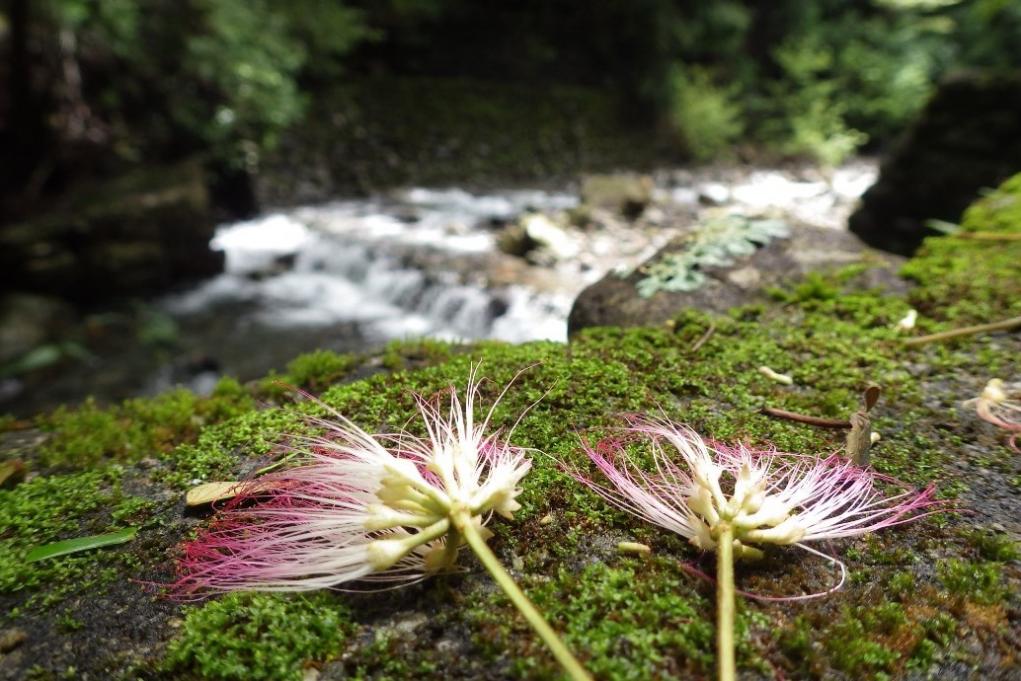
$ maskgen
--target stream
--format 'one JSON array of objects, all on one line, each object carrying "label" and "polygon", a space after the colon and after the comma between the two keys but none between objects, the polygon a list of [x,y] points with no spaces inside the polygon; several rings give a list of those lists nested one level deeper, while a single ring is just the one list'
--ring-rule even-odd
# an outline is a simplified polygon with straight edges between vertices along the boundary
[{"label": "stream", "polygon": [[[652,175],[651,201],[640,219],[631,222],[606,210],[594,224],[576,228],[565,215],[581,202],[577,188],[521,189],[475,193],[459,189],[412,188],[374,197],[268,211],[255,219],[220,226],[211,245],[226,252],[226,272],[194,287],[147,303],[152,317],[161,324],[171,340],[153,345],[122,338],[47,380],[44,397],[8,384],[0,400],[0,412],[17,400],[17,411],[48,406],[37,401],[74,402],[91,393],[103,400],[158,393],[178,384],[206,393],[222,374],[248,380],[283,368],[295,355],[320,348],[343,352],[369,351],[395,339],[422,337],[469,341],[492,338],[516,343],[539,339],[566,341],[567,319],[575,295],[610,271],[631,269],[703,218],[723,212],[774,216],[798,224],[843,229],[857,199],[876,179],[876,165],[869,160],[858,160],[827,173],[811,167],[781,169],[736,167],[662,170]],[[526,258],[502,252],[499,242],[510,226],[533,219],[549,240]]]}]

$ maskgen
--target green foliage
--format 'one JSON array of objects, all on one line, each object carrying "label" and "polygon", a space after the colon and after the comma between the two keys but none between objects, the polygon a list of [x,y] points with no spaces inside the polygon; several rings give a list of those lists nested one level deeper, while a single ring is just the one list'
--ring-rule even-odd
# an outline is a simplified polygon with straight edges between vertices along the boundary
[{"label": "green foliage", "polygon": [[706,69],[677,67],[672,77],[673,102],[672,107],[673,122],[680,135],[683,146],[696,160],[705,161],[727,155],[732,145],[742,133],[741,109],[734,100],[735,94],[734,88],[722,88],[715,84],[710,73]]},{"label": "green foliage", "polygon": [[753,8],[746,3],[733,0],[722,0],[714,3],[694,3],[682,10],[682,15],[678,17],[674,28],[679,50],[686,60],[706,59],[741,54],[744,49],[754,23]]},{"label": "green foliage", "polygon": [[138,527],[129,527],[115,532],[74,538],[35,547],[25,557],[26,562],[34,562],[104,547],[117,545],[133,540],[138,531]]},{"label": "green foliage", "polygon": [[700,270],[706,267],[721,267],[733,264],[735,258],[751,255],[759,247],[768,243],[775,238],[786,238],[789,234],[789,229],[785,223],[775,220],[753,219],[737,215],[730,215],[711,220],[699,228],[682,251],[666,254],[654,263],[645,265],[642,271],[646,276],[635,285],[641,297],[650,297],[660,291],[693,291],[704,285],[707,276]]},{"label": "green foliage", "polygon": [[[359,11],[337,2],[258,0],[198,0],[182,4],[148,0],[114,0],[99,3],[80,0],[49,0],[45,16],[57,27],[72,31],[77,43],[92,48],[83,53],[84,66],[101,72],[114,71],[117,79],[103,86],[96,92],[89,91],[92,114],[106,119],[105,125],[133,126],[154,140],[174,143],[182,133],[214,152],[221,160],[253,167],[262,151],[274,144],[280,131],[298,120],[304,111],[305,99],[297,81],[305,71],[337,77],[337,61],[357,43],[372,36]],[[150,120],[128,118],[139,101],[157,112]],[[138,141],[124,135],[126,144]]]},{"label": "green foliage", "polygon": [[198,5],[204,16],[207,30],[187,40],[184,68],[195,75],[202,86],[216,93],[214,110],[205,109],[203,100],[182,100],[175,112],[180,120],[229,158],[240,158],[254,167],[260,147],[272,145],[275,133],[296,120],[302,112],[304,103],[294,79],[306,56],[302,46],[288,35],[284,17],[273,11],[265,0],[201,0]]},{"label": "green foliage", "polygon": [[865,134],[848,126],[845,121],[846,107],[844,100],[847,95],[827,73],[833,68],[834,58],[831,45],[823,42],[822,36],[813,32],[802,38],[789,39],[775,51],[775,57],[784,73],[784,79],[774,85],[772,94],[773,104],[780,107],[780,116],[772,122],[775,127],[771,132],[777,145],[787,154],[808,156],[828,165],[838,165],[868,138]]},{"label": "green foliage", "polygon": [[271,681],[300,680],[306,664],[327,659],[338,653],[353,629],[347,610],[333,595],[321,593],[309,596],[233,593],[199,607],[191,608],[186,615],[181,635],[170,642],[163,664],[164,670],[170,672],[190,671],[209,681]]},{"label": "green foliage", "polygon": [[[925,101],[939,77],[959,67],[1012,70],[1021,60],[1021,8],[1007,0],[956,2],[781,0],[768,13],[751,0],[692,3],[651,0],[640,3],[597,3],[572,14],[568,32],[562,14],[534,1],[504,6],[495,22],[490,7],[446,0],[397,0],[377,3],[310,0],[194,0],[183,4],[160,0],[44,0],[34,18],[52,101],[81,96],[95,132],[114,136],[117,154],[140,161],[149,150],[211,149],[220,158],[251,169],[287,128],[306,119],[318,124],[322,114],[306,104],[354,72],[432,78],[451,75],[500,84],[499,91],[512,90],[515,83],[563,86],[595,83],[616,94],[615,104],[642,125],[667,120],[695,159],[706,160],[729,154],[735,141],[755,141],[782,154],[809,156],[834,165],[868,140],[881,145],[894,139]],[[445,118],[463,105],[436,92],[399,109],[422,136],[438,138],[429,120]],[[75,38],[69,55],[85,76],[81,93],[62,85],[63,48],[56,43],[64,28]],[[359,154],[387,155],[396,149],[385,132],[376,139],[354,140],[371,148]],[[588,135],[588,123],[560,126],[559,133]],[[506,129],[527,141],[535,122]],[[461,136],[440,128],[470,158],[475,145],[461,146]],[[378,107],[393,107],[393,96],[378,88]],[[55,124],[70,127],[72,117],[56,111]],[[369,52],[351,59],[354,48],[375,41]],[[627,144],[620,144],[617,162],[629,160]],[[534,146],[555,156],[539,138]],[[345,117],[344,125],[366,132]]]},{"label": "green foliage", "polygon": [[952,26],[949,37],[957,53],[956,59],[961,65],[997,70],[1013,70],[1021,61],[1021,5],[1011,0],[973,0],[969,2],[953,3],[946,12],[946,19]]}]

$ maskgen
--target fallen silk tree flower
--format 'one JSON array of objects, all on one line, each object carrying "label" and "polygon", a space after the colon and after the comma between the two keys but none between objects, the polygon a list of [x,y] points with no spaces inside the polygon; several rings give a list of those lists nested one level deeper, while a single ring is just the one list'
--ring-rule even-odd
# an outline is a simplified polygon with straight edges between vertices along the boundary
[{"label": "fallen silk tree flower", "polygon": [[447,413],[442,413],[438,404],[419,399],[419,408],[427,437],[419,438],[406,433],[372,436],[328,406],[333,418],[312,420],[325,431],[321,436],[300,438],[292,448],[296,465],[252,480],[197,539],[186,545],[172,592],[181,597],[233,590],[298,591],[335,587],[352,581],[409,583],[454,567],[460,547],[467,544],[546,644],[572,680],[590,678],[488,548],[486,541],[492,534],[484,527],[494,513],[509,519],[518,508],[519,483],[532,466],[525,449],[508,444],[499,431],[487,433],[494,406],[480,424],[473,418],[479,383],[471,372],[463,405],[452,387]]},{"label": "fallen silk tree flower", "polygon": [[[794,545],[839,564],[841,571],[840,583],[826,592],[792,599],[805,599],[830,593],[843,585],[845,570],[841,562],[804,545],[808,542],[857,536],[917,519],[943,506],[934,496],[934,487],[919,491],[905,490],[886,497],[877,487],[877,480],[889,481],[867,468],[862,468],[837,455],[822,458],[706,443],[694,430],[670,422],[634,419],[628,429],[630,435],[649,438],[654,472],[645,472],[617,442],[604,442],[595,448],[585,447],[587,454],[613,486],[603,486],[575,471],[575,477],[615,506],[688,539],[697,548],[717,552],[717,642],[720,681],[733,681],[736,673],[734,654],[734,558],[760,558],[763,545]],[[678,464],[664,451],[664,442],[681,456]]]},{"label": "fallen silk tree flower", "polygon": [[981,418],[998,427],[1013,432],[1008,441],[1009,446],[1016,451],[1021,451],[1017,444],[1018,439],[1021,435],[1021,384],[1005,384],[1003,380],[996,378],[989,380],[980,396],[963,402],[964,406],[974,406],[977,414]]}]

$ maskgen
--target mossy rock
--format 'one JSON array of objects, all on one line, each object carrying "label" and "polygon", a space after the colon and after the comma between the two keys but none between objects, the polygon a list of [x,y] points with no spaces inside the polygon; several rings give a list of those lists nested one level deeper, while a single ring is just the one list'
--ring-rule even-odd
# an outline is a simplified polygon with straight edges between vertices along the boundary
[{"label": "mossy rock", "polygon": [[[881,286],[902,291],[904,286],[895,273],[904,260],[865,247],[853,235],[840,231],[803,225],[793,229],[790,238],[774,239],[747,256],[734,258],[731,265],[699,268],[705,282],[687,291],[659,291],[643,297],[640,282],[647,277],[649,266],[690,248],[688,235],[677,238],[625,276],[613,271],[582,291],[573,304],[568,321],[569,333],[573,335],[585,328],[601,326],[638,326],[663,324],[689,309],[722,313],[737,306],[762,303],[768,300],[770,289],[791,285],[807,275],[840,270],[854,274],[866,274],[860,283],[867,286]],[[861,267],[847,270],[852,263]]]},{"label": "mossy rock", "polygon": [[[979,393],[986,379],[1018,371],[1021,337],[1005,332],[908,348],[893,327],[915,301],[927,303],[917,334],[1017,313],[1017,278],[987,269],[1015,267],[1021,243],[1003,242],[1004,259],[986,259],[988,244],[952,237],[934,238],[908,266],[916,285],[905,297],[861,289],[858,278],[835,274],[776,291],[772,300],[717,315],[689,311],[658,327],[584,329],[568,346],[554,343],[452,345],[430,341],[392,345],[378,357],[340,358],[320,354],[294,362],[284,380],[316,387],[323,401],[369,429],[417,427],[413,392],[429,395],[465,380],[471,363],[481,361],[487,402],[528,365],[493,416],[493,426],[511,426],[526,407],[535,405],[515,429],[514,442],[584,466],[577,438],[594,439],[614,431],[621,413],[662,412],[719,439],[809,453],[838,451],[844,435],[766,417],[758,411],[763,404],[835,418],[856,410],[862,387],[875,380],[885,389],[872,423],[883,438],[872,453],[877,471],[920,485],[934,483],[958,508],[880,533],[823,547],[848,563],[849,581],[839,593],[813,601],[769,603],[739,600],[738,661],[742,678],[835,679],[1016,679],[1021,616],[1021,459],[1006,446],[1003,434],[959,403]],[[246,476],[272,461],[275,445],[305,428],[304,416],[321,408],[267,382],[225,387],[210,399],[160,398],[40,417],[41,429],[6,432],[0,456],[25,460],[33,474],[0,498],[0,678],[207,679],[484,679],[557,678],[554,663],[476,560],[461,556],[463,571],[384,592],[234,595],[185,604],[163,599],[148,585],[172,580],[177,546],[210,516],[184,507],[183,492],[198,481]],[[515,521],[493,520],[491,547],[599,679],[713,678],[713,586],[690,575],[690,567],[711,571],[714,560],[677,538],[612,509],[538,453]],[[763,594],[794,595],[826,589],[836,577],[832,565],[787,547],[737,569],[740,589]],[[141,527],[135,542],[37,563],[24,562],[33,545],[130,526]],[[997,206],[1012,207],[1019,185],[1013,183],[972,210],[988,229],[1019,229]],[[650,545],[652,556],[621,555],[615,547],[624,539]],[[756,370],[763,364],[793,375],[794,386],[778,385]],[[969,315],[957,297],[964,291],[983,300]],[[131,435],[112,437],[118,425]]]},{"label": "mossy rock", "polygon": [[0,284],[20,290],[45,293],[82,303],[163,291],[181,283],[221,273],[225,256],[208,248],[215,226],[202,165],[196,159],[169,166],[157,166],[136,170],[102,182],[86,183],[73,189],[60,201],[29,221],[5,226],[0,232]]},{"label": "mossy rock", "polygon": [[957,222],[965,208],[979,196],[983,189],[994,187],[1021,169],[1021,89],[1021,71],[997,74],[970,71],[955,74],[941,83],[932,99],[882,164],[878,181],[863,196],[861,206],[850,218],[850,230],[874,247],[906,255],[917,249],[925,237],[937,233],[926,225],[929,219]]},{"label": "mossy rock", "polygon": [[604,90],[583,87],[519,84],[464,78],[417,78],[382,76],[344,80],[319,99],[302,121],[284,134],[277,151],[266,155],[255,182],[260,205],[272,205],[318,201],[353,192],[372,192],[405,185],[441,186],[454,183],[484,189],[510,184],[573,180],[578,173],[611,170],[621,167],[650,168],[676,157],[678,151],[644,129],[626,125],[616,98]]}]

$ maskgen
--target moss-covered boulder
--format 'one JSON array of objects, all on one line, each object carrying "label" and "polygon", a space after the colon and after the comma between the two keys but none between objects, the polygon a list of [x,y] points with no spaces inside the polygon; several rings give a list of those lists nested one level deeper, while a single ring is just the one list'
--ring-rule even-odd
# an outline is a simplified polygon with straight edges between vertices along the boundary
[{"label": "moss-covered boulder", "polygon": [[[866,265],[868,284],[899,288],[895,274],[901,260],[865,247],[854,236],[842,231],[806,226],[793,227],[788,237],[771,238],[767,243],[747,242],[747,255],[728,255],[729,264],[715,264],[715,255],[702,264],[682,257],[705,245],[699,234],[715,226],[695,226],[691,234],[676,239],[624,277],[613,271],[582,291],[573,303],[568,322],[570,335],[593,326],[626,326],[661,325],[686,310],[725,312],[733,307],[768,301],[770,289],[795,281],[809,273],[831,271],[855,264]],[[669,290],[669,286],[662,286],[652,292],[645,286],[658,270],[660,278],[698,277],[680,290]],[[691,267],[691,272],[669,271],[671,261],[679,267]],[[734,244],[720,243],[719,247],[725,249]],[[724,234],[727,239],[742,238]]]},{"label": "moss-covered boulder", "polygon": [[675,151],[645,129],[625,125],[614,96],[594,88],[505,83],[463,78],[428,78],[372,77],[345,80],[316,102],[303,121],[284,134],[277,151],[268,153],[255,180],[257,198],[262,206],[327,200],[354,192],[373,192],[404,185],[442,186],[470,181],[476,187],[505,186],[509,183],[574,179],[579,172],[631,167],[647,168],[677,155]]},{"label": "moss-covered boulder", "polygon": [[633,219],[638,217],[652,201],[653,180],[649,176],[626,173],[616,173],[614,174],[592,174],[583,176],[580,185],[580,193],[583,206],[588,209],[594,208],[608,210]]},{"label": "moss-covered boulder", "polygon": [[994,187],[1021,168],[1021,71],[1010,75],[967,72],[958,74],[942,83],[925,109],[883,163],[877,183],[864,194],[861,207],[850,219],[850,229],[867,243],[875,247],[906,255],[914,251],[926,236],[937,233],[925,225],[931,219],[958,222],[962,212],[979,194],[982,189]]},{"label": "moss-covered boulder", "polygon": [[222,272],[224,256],[209,247],[215,226],[202,165],[195,160],[168,167],[158,166],[135,171],[102,183],[81,186],[43,214],[26,222],[0,227],[0,286],[10,289],[51,294],[73,301],[89,303],[104,299],[137,296],[161,291],[180,283],[210,276]]},{"label": "moss-covered boulder", "polygon": [[[368,428],[389,432],[404,426],[416,431],[414,391],[428,395],[465,381],[471,363],[482,360],[487,402],[528,365],[493,416],[493,426],[511,426],[534,403],[515,431],[514,442],[550,453],[535,455],[515,521],[493,520],[492,548],[598,679],[707,679],[713,676],[713,585],[691,575],[712,569],[714,559],[673,536],[612,509],[561,470],[554,458],[587,466],[577,440],[611,434],[625,412],[662,412],[717,438],[813,454],[840,450],[844,434],[764,416],[764,404],[825,417],[845,417],[857,407],[862,387],[876,381],[885,388],[872,425],[883,436],[871,455],[877,471],[921,486],[934,482],[955,507],[900,528],[820,547],[847,562],[846,587],[823,599],[788,602],[740,601],[737,618],[738,661],[741,678],[836,679],[1015,679],[1021,623],[1021,458],[1007,447],[1002,433],[960,403],[979,393],[988,377],[1017,375],[1021,336],[1005,332],[910,346],[895,326],[912,306],[922,312],[915,335],[1021,314],[1021,241],[981,241],[960,235],[930,239],[906,269],[916,286],[902,296],[862,289],[857,278],[833,274],[776,292],[773,299],[720,314],[684,311],[667,326],[586,328],[567,346],[555,343],[452,345],[430,341],[395,344],[376,357],[310,356],[292,364],[285,380],[318,390],[323,401]],[[0,457],[25,461],[29,478],[0,494],[0,673],[2,679],[489,679],[557,678],[553,660],[471,555],[461,555],[462,571],[385,592],[229,595],[191,604],[162,599],[153,585],[171,580],[180,542],[209,521],[210,511],[186,509],[182,493],[202,481],[250,476],[275,460],[278,443],[309,428],[304,416],[325,412],[269,380],[243,387],[228,380],[208,399],[179,392],[104,409],[61,410],[3,435]],[[790,547],[738,567],[738,587],[754,593],[789,596],[824,590],[839,577],[831,564]],[[964,229],[1021,234],[1020,177],[967,213]],[[29,563],[26,556],[35,545],[126,528],[141,528],[131,543]],[[793,385],[777,384],[756,369],[763,364],[792,375]],[[647,543],[652,555],[621,554],[620,541]]]}]

